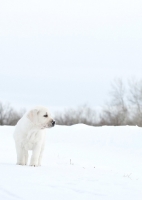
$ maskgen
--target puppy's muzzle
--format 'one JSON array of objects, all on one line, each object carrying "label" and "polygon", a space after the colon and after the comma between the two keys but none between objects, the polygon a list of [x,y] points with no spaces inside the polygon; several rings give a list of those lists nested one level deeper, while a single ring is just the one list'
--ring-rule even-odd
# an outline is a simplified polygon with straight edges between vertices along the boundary
[{"label": "puppy's muzzle", "polygon": [[56,126],[55,125],[55,121],[53,119],[51,123],[52,127]]}]

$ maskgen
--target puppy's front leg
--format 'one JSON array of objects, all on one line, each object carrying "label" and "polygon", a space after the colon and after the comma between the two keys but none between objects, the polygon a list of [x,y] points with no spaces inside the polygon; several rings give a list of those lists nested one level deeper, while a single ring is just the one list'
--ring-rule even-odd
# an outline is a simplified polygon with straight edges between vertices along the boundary
[{"label": "puppy's front leg", "polygon": [[42,155],[44,150],[44,146],[42,146],[39,157],[38,162],[38,166],[41,166]]},{"label": "puppy's front leg", "polygon": [[25,165],[29,164],[28,163],[28,151],[25,151]]},{"label": "puppy's front leg", "polygon": [[17,165],[25,165],[25,160],[24,153],[24,149],[21,144],[18,143],[18,142],[14,142],[16,143],[15,146],[16,144],[17,158]]},{"label": "puppy's front leg", "polygon": [[35,145],[32,152],[31,160],[30,165],[35,167],[38,166],[38,162],[41,150],[41,145],[37,144],[35,144]]}]

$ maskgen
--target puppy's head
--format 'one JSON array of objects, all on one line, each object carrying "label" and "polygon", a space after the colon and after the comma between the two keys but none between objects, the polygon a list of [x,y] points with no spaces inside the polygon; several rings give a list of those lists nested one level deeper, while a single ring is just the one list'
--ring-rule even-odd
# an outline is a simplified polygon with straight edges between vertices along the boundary
[{"label": "puppy's head", "polygon": [[41,129],[53,127],[55,124],[55,122],[51,116],[48,110],[47,109],[47,108],[40,106],[36,107],[36,108],[29,111],[27,115],[28,119],[33,123],[41,128]]}]

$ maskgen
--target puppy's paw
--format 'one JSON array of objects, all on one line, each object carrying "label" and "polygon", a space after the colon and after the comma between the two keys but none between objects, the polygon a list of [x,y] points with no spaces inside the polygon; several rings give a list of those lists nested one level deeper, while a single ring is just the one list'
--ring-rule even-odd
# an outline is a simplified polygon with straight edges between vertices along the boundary
[{"label": "puppy's paw", "polygon": [[22,166],[26,165],[26,164],[22,162],[19,162],[15,164],[18,165],[24,165]]},{"label": "puppy's paw", "polygon": [[34,167],[38,167],[40,165],[34,164],[30,164],[30,166]]},{"label": "puppy's paw", "polygon": [[35,160],[31,160],[30,165],[30,166],[34,167],[38,167],[38,162]]}]

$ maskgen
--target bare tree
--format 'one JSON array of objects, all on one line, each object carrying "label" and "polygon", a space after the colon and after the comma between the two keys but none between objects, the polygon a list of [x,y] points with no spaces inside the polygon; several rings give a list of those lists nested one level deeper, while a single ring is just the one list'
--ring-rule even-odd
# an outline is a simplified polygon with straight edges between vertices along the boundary
[{"label": "bare tree", "polygon": [[134,125],[142,126],[142,80],[137,81],[133,80],[129,81],[129,89],[130,87],[129,92],[130,90],[129,100],[131,104],[131,123]]},{"label": "bare tree", "polygon": [[92,109],[86,105],[81,105],[83,106],[80,106],[76,109],[68,109],[66,110],[62,113],[56,113],[55,118],[57,124],[62,125],[71,125],[81,123],[89,125],[95,125],[97,124],[96,119],[96,112]]},{"label": "bare tree", "polygon": [[22,116],[25,111],[24,110],[19,113],[14,110],[9,104],[3,104],[1,101],[0,103],[0,125],[15,125],[17,122]]},{"label": "bare tree", "polygon": [[121,79],[116,79],[112,85],[112,89],[110,93],[112,99],[111,100],[104,109],[102,113],[100,115],[100,125],[115,125],[115,126],[119,125],[123,125],[127,124],[128,114],[128,108],[127,108],[125,96],[126,92],[124,85]]}]

